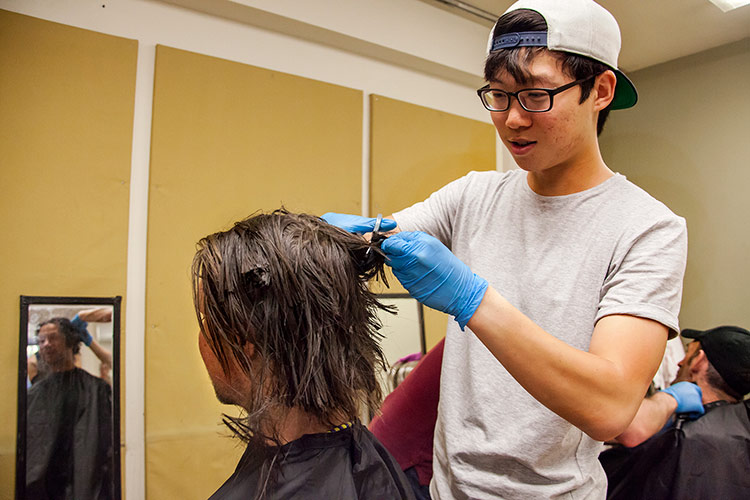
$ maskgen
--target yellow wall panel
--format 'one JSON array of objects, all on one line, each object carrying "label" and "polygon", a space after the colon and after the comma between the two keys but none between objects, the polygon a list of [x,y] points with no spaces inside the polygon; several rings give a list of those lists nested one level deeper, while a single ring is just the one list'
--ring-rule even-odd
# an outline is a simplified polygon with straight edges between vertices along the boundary
[{"label": "yellow wall panel", "polygon": [[14,484],[19,312],[19,295],[80,296],[125,296],[129,183],[137,45],[136,41],[101,34],[0,10],[0,184],[4,192],[0,199],[0,233],[3,237],[0,253],[3,264],[3,285],[0,289],[0,371],[0,401],[0,423],[0,498],[11,498]]},{"label": "yellow wall panel", "polygon": [[423,200],[439,188],[473,170],[494,170],[496,165],[495,150],[495,128],[490,124],[376,95],[371,95],[371,214],[389,214]]},{"label": "yellow wall panel", "polygon": [[189,269],[197,240],[261,209],[270,210],[285,205],[289,210],[320,214],[329,211],[360,213],[363,93],[355,90],[166,47],[157,46],[150,177],[147,273],[146,392],[147,497],[163,498],[166,493],[180,492],[179,498],[206,498],[231,474],[238,457],[235,441],[220,437],[227,434],[219,425],[221,412],[233,410],[217,403],[197,349],[197,323],[192,306]]},{"label": "yellow wall panel", "polygon": [[[147,499],[174,499],[207,498],[230,475],[244,451],[244,445],[241,441],[231,438],[226,427],[217,423],[210,433],[203,428],[194,433],[184,429],[180,430],[179,435],[171,436],[163,436],[159,439],[149,441],[149,484]],[[185,476],[175,477],[176,471],[191,471]],[[196,492],[196,484],[200,485],[200,492]]]},{"label": "yellow wall panel", "polygon": [[[377,95],[371,95],[371,160],[370,215],[381,213],[385,216],[425,199],[434,191],[473,170],[492,170],[496,169],[495,128],[489,124]],[[425,308],[426,347],[431,348],[444,336],[447,316],[436,311]],[[391,293],[406,292],[391,274],[388,279]]]}]

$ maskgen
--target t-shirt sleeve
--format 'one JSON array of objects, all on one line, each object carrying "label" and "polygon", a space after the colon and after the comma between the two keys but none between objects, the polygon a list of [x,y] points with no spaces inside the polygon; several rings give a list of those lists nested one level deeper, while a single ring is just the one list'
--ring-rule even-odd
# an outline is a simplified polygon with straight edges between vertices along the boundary
[{"label": "t-shirt sleeve", "polygon": [[470,173],[448,184],[432,194],[425,200],[393,214],[399,228],[403,231],[423,231],[437,238],[444,244],[450,248],[452,239],[452,226],[462,205],[462,199],[467,188],[471,182],[474,172]]},{"label": "t-shirt sleeve", "polygon": [[685,219],[670,213],[645,228],[636,230],[619,245],[603,286],[599,308],[596,320],[608,315],[625,314],[651,319],[660,322],[670,329],[670,339],[679,333],[678,317],[682,298],[682,287],[687,255],[687,232]]}]

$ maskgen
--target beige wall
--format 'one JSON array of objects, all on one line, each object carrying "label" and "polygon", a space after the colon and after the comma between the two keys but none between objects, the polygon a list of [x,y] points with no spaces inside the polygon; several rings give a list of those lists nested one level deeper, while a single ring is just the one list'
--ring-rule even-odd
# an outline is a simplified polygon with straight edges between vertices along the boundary
[{"label": "beige wall", "polygon": [[750,231],[748,221],[750,210],[750,95],[747,90],[750,79],[750,38],[739,42],[630,74],[639,91],[639,103],[631,110],[613,112],[602,136],[602,149],[605,160],[613,169],[624,174],[687,220],[689,239],[689,252],[680,322],[682,328],[707,328],[724,324],[736,324],[750,328],[750,309],[747,305],[749,276]]},{"label": "beige wall", "polygon": [[19,332],[19,295],[66,296],[125,296],[129,181],[136,54],[136,42],[45,21],[0,10],[0,185],[0,220],[2,275],[0,294],[0,372],[0,494],[0,498],[12,498],[14,482],[16,414]]},{"label": "beige wall", "polygon": [[167,47],[157,46],[150,178],[146,329],[146,483],[147,498],[207,499],[231,474],[243,449],[221,423],[221,412],[236,413],[233,408],[218,404],[197,350],[198,326],[191,298],[190,264],[199,238],[222,229],[258,210],[272,210],[284,205],[290,210],[321,214],[329,210],[351,213],[361,212],[362,95],[360,91]]},{"label": "beige wall", "polygon": [[[496,132],[493,125],[378,95],[371,95],[371,128],[370,215],[381,213],[386,216],[425,199],[433,192],[473,170],[494,170],[496,161]],[[426,306],[424,312],[426,350],[430,349],[444,337],[449,316]],[[394,293],[407,293],[396,278],[387,269],[389,289],[376,285],[376,289]]]}]

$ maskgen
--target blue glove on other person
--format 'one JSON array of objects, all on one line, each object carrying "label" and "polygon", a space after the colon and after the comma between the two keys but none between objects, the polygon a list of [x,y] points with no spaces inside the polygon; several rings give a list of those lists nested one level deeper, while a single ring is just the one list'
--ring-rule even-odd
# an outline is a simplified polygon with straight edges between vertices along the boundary
[{"label": "blue glove on other person", "polygon": [[79,335],[81,340],[86,346],[90,346],[93,340],[92,336],[90,334],[87,329],[88,322],[84,321],[76,314],[71,321],[72,326],[75,328]]},{"label": "blue glove on other person", "polygon": [[[376,218],[371,218],[348,214],[344,214],[329,212],[320,217],[330,224],[343,229],[351,233],[360,234],[368,233],[373,231],[376,223]],[[389,219],[382,219],[380,228],[379,230],[384,232],[394,230],[397,226],[396,221]]]},{"label": "blue glove on other person", "polygon": [[386,263],[390,265],[396,277],[415,299],[430,307],[454,316],[462,330],[476,311],[483,298],[488,285],[487,281],[473,273],[469,267],[459,259],[444,245],[437,239],[423,232],[400,232],[384,240],[381,246],[387,257]]},{"label": "blue glove on other person", "polygon": [[688,382],[679,382],[660,391],[664,392],[675,398],[678,404],[677,408],[675,411],[676,414],[687,414],[689,418],[696,419],[705,413],[705,410],[702,403],[702,390],[696,384]]}]

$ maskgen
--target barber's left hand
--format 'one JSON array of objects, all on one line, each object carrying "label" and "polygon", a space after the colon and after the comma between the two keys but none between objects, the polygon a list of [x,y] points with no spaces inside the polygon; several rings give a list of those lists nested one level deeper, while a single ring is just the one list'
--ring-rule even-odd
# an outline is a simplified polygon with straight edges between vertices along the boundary
[{"label": "barber's left hand", "polygon": [[683,381],[674,384],[660,391],[668,394],[676,400],[678,405],[675,411],[676,414],[685,414],[692,419],[697,419],[706,412],[702,402],[702,391],[700,387],[694,383]]},{"label": "barber's left hand", "polygon": [[76,331],[79,335],[80,339],[86,346],[90,346],[93,340],[92,336],[90,334],[87,329],[88,323],[80,318],[77,313],[71,321],[72,326],[74,327]]},{"label": "barber's left hand", "polygon": [[435,238],[423,232],[400,232],[383,241],[381,248],[389,259],[385,262],[391,266],[396,277],[415,299],[430,307],[454,316],[459,325],[463,329],[475,312],[482,300],[488,285],[487,281],[473,273],[469,267],[454,255],[448,248]]}]

